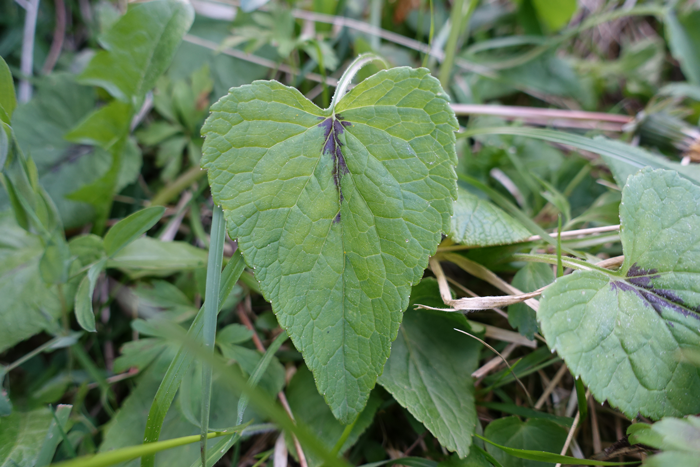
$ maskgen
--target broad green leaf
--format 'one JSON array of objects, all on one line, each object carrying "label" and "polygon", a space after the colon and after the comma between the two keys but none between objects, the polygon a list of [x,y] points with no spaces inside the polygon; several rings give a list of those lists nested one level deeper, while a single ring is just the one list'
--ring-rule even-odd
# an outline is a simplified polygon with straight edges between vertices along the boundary
[{"label": "broad green leaf", "polygon": [[623,190],[620,210],[621,238],[625,259],[620,271],[608,274],[595,271],[578,271],[559,279],[543,293],[538,318],[550,348],[559,352],[575,376],[580,376],[599,402],[607,400],[630,417],[641,415],[656,419],[666,416],[677,416],[700,412],[700,367],[688,356],[700,348],[700,188],[672,171],[645,169],[629,179]]},{"label": "broad green leaf", "polygon": [[376,74],[355,87],[330,110],[319,109],[295,89],[273,82],[259,82],[233,89],[215,105],[202,131],[206,136],[202,164],[207,170],[214,200],[224,208],[230,237],[235,239],[278,318],[314,374],[320,392],[340,422],[349,423],[361,412],[389,354],[391,341],[395,338],[412,284],[419,282],[429,256],[435,252],[442,233],[449,231],[452,200],[456,197],[454,135],[457,123],[438,82],[424,69],[397,68]]},{"label": "broad green leaf", "polygon": [[[528,263],[520,270],[515,275],[512,282],[512,286],[524,292],[532,292],[548,285],[554,281],[555,277],[551,266],[543,263]],[[535,311],[531,308],[523,303],[508,306],[508,318],[509,324],[530,340],[534,340],[534,335],[538,330],[537,319]]]},{"label": "broad green leaf", "polygon": [[[379,383],[391,393],[398,402],[437,437],[441,444],[461,457],[468,455],[475,427],[478,421],[474,400],[474,388],[471,373],[477,368],[481,343],[456,331],[457,328],[473,332],[462,314],[425,310],[415,310],[410,306],[406,312],[397,337]],[[437,282],[433,279],[425,279],[412,290],[411,303],[444,306],[440,298]]]},{"label": "broad green leaf", "polygon": [[10,125],[12,115],[17,104],[16,100],[13,77],[4,59],[0,56],[0,121]]},{"label": "broad green leaf", "polygon": [[[525,422],[520,421],[516,416],[496,419],[485,428],[484,437],[493,442],[509,448],[520,449],[525,449],[533,451],[543,451],[558,454],[563,446],[567,436],[567,430],[561,426],[551,421],[542,419],[532,419]],[[502,450],[489,444],[485,448],[492,455],[505,467],[551,467],[550,463],[513,457]]]},{"label": "broad green leaf", "polygon": [[495,206],[491,202],[472,193],[461,187],[458,190],[458,198],[454,204],[454,213],[451,221],[450,238],[454,241],[466,246],[489,246],[513,243],[527,239],[530,235],[529,231],[507,213]]},{"label": "broad green leaf", "polygon": [[673,56],[677,59],[680,64],[681,69],[686,77],[688,82],[696,85],[700,85],[700,56],[697,51],[700,46],[700,31],[697,26],[700,21],[700,11],[692,11],[679,19],[676,14],[673,8],[669,8],[666,13],[665,20],[666,29],[669,47]]},{"label": "broad green leaf", "polygon": [[39,262],[43,251],[40,239],[17,226],[12,216],[8,213],[2,213],[0,217],[0,230],[2,234],[0,241],[0,309],[0,353],[43,330],[52,329],[55,321],[61,314],[61,304],[56,287],[45,284],[39,272]]},{"label": "broad green leaf", "polygon": [[629,438],[630,444],[641,444],[665,451],[679,451],[693,453],[697,456],[700,452],[700,417],[696,416],[690,416],[682,419],[676,418],[665,418],[651,425],[642,423],[631,425],[627,431]]},{"label": "broad green leaf", "polygon": [[165,211],[165,207],[151,207],[139,211],[121,220],[112,227],[107,233],[104,238],[104,246],[107,256],[114,257],[120,250],[154,226],[162,216]]},{"label": "broad green leaf", "polygon": [[104,269],[106,260],[104,259],[92,265],[78,287],[75,299],[75,314],[78,322],[82,328],[89,332],[95,332],[95,320],[92,301],[93,301],[93,294],[97,279]]},{"label": "broad green leaf", "polygon": [[[302,366],[294,375],[286,390],[287,398],[291,409],[296,419],[306,424],[317,438],[321,442],[330,450],[334,447],[343,434],[345,427],[338,422],[316,389],[313,376],[306,366]],[[382,402],[381,398],[373,391],[366,406],[359,416],[345,442],[338,453],[343,455],[350,447],[354,445],[362,434],[371,424],[378,409]],[[309,467],[320,467],[323,463],[322,459],[312,453],[306,453]],[[287,441],[289,452],[296,454],[293,445],[288,437]]]},{"label": "broad green leaf", "polygon": [[665,467],[669,466],[680,467],[693,467],[697,466],[700,453],[700,417],[690,416],[682,419],[674,418],[666,418],[652,425],[641,423],[631,425],[627,431],[630,444],[641,444],[665,451],[655,455],[645,460],[644,465],[654,467]]},{"label": "broad green leaf", "polygon": [[173,242],[164,242],[148,237],[141,237],[127,245],[108,261],[107,267],[118,268],[126,272],[133,278],[141,277],[146,275],[165,276],[184,270],[200,268],[207,265],[207,252],[186,243],[177,241]]},{"label": "broad green leaf", "polygon": [[43,442],[53,417],[51,411],[47,408],[41,408],[30,412],[23,412],[15,411],[7,417],[0,417],[0,467],[34,467],[42,447]]},{"label": "broad green leaf", "polygon": [[118,100],[136,105],[155,84],[156,80],[165,70],[172,59],[183,36],[192,24],[194,13],[192,6],[184,0],[155,0],[148,2],[131,4],[126,14],[119,19],[100,39],[101,44],[105,50],[98,52],[92,59],[79,78],[82,83],[103,87]]}]

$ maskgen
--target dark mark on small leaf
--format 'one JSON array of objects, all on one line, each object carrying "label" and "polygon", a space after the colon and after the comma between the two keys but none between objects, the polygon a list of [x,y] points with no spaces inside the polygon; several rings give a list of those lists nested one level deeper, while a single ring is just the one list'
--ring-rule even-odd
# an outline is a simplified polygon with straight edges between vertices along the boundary
[{"label": "dark mark on small leaf", "polygon": [[611,282],[612,289],[633,292],[644,301],[645,305],[653,307],[658,314],[661,315],[663,307],[676,311],[684,316],[690,316],[700,319],[700,307],[691,307],[679,296],[673,292],[665,289],[661,289],[653,287],[652,280],[660,277],[657,273],[658,269],[646,269],[638,267],[635,262],[630,268],[627,274],[627,281],[615,281]]}]

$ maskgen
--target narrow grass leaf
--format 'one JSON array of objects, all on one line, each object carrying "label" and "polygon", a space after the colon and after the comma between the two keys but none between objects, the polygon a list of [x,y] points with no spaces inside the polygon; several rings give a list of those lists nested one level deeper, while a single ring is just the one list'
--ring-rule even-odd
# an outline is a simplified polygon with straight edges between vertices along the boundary
[{"label": "narrow grass leaf", "polygon": [[[205,350],[213,354],[215,344],[217,317],[219,309],[219,293],[221,281],[221,271],[223,260],[223,249],[225,241],[225,223],[222,209],[218,206],[214,208],[211,231],[211,237],[207,270],[202,337]],[[212,368],[208,365],[203,363],[202,372],[202,393],[200,422],[201,434],[201,445],[202,467],[206,467],[207,439],[209,423],[209,415],[212,390]]]}]

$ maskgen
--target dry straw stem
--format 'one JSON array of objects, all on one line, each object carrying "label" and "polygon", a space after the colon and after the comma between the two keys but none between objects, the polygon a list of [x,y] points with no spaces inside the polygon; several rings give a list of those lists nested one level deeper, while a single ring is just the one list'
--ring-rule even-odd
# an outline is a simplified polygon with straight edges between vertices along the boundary
[{"label": "dry straw stem", "polygon": [[[453,307],[448,311],[466,310],[485,310],[497,307],[523,302],[536,311],[539,309],[539,302],[533,298],[541,294],[543,289],[527,294],[512,286],[484,267],[459,255],[448,253],[430,259],[429,264],[439,284],[441,297],[446,305]],[[487,282],[510,295],[511,296],[487,297],[477,297],[457,299],[452,299],[446,277],[439,263],[440,258],[450,261],[463,269],[470,274]],[[433,309],[419,304],[417,308]]]},{"label": "dry straw stem", "polygon": [[[565,455],[569,448],[573,440],[575,433],[579,427],[580,417],[580,411],[578,411],[575,417],[572,425],[570,429],[565,443],[560,454],[561,456]],[[585,396],[586,401],[588,401],[590,394],[590,390],[587,390]],[[557,463],[555,467],[561,467],[562,463]]]},{"label": "dry straw stem", "polygon": [[478,380],[484,377],[493,370],[500,365],[503,359],[507,359],[513,351],[518,347],[518,343],[511,343],[504,349],[500,356],[492,359],[472,373],[472,377]]},{"label": "dry straw stem", "polygon": [[567,372],[567,367],[564,363],[562,365],[545,389],[545,390],[538,400],[534,407],[537,410],[541,409],[544,404],[553,391]]},{"label": "dry straw stem", "polygon": [[454,330],[464,334],[478,341],[493,352],[498,355],[498,356],[506,366],[510,369],[513,376],[521,387],[525,394],[528,400],[529,405],[532,406],[533,402],[531,396],[522,382],[512,370],[512,368],[503,355],[497,351],[497,350],[481,339],[463,330],[454,327]]}]

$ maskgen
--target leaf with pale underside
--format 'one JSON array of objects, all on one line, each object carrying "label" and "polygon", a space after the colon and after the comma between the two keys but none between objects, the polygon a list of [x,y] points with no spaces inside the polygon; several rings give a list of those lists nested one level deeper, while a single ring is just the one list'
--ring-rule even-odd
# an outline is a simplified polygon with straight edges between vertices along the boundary
[{"label": "leaf with pale underside", "polygon": [[700,412],[700,366],[691,357],[700,350],[700,188],[683,179],[674,171],[644,169],[629,179],[623,190],[620,209],[621,237],[625,260],[619,272],[579,271],[559,279],[543,293],[538,319],[549,346],[559,352],[575,376],[580,375],[598,401],[606,400],[632,418],[640,414],[654,419]]},{"label": "leaf with pale underside", "polygon": [[427,70],[401,67],[383,71],[360,83],[330,109],[321,110],[296,90],[271,81],[234,88],[215,105],[201,133],[206,134],[202,163],[207,170],[214,200],[224,208],[230,237],[235,239],[281,323],[303,355],[334,415],[344,424],[353,421],[361,411],[387,359],[409,297],[411,286],[419,281],[430,255],[434,253],[443,233],[448,231],[456,189],[454,137],[457,123],[443,90]]}]

